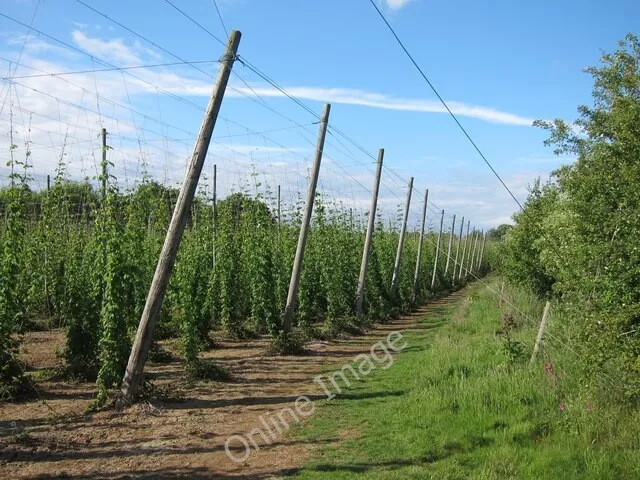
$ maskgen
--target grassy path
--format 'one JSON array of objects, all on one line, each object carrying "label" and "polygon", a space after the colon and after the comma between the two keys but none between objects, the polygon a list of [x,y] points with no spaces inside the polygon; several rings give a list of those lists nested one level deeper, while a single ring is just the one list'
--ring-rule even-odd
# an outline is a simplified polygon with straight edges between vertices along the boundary
[{"label": "grassy path", "polygon": [[576,478],[601,479],[640,478],[640,441],[631,429],[626,429],[606,407],[585,405],[578,399],[572,399],[565,390],[562,373],[545,370],[543,361],[530,369],[526,362],[537,326],[531,324],[523,325],[514,333],[527,349],[521,356],[510,354],[498,332],[502,327],[502,315],[495,298],[484,285],[477,284],[462,292],[457,300],[434,306],[418,325],[406,331],[407,348],[395,357],[395,363],[386,370],[377,370],[364,380],[352,385],[349,394],[321,404],[309,421],[294,430],[298,440],[319,443],[338,434],[344,441],[318,448],[308,463],[293,476],[299,479],[371,478],[376,479],[468,479],[552,479]]}]

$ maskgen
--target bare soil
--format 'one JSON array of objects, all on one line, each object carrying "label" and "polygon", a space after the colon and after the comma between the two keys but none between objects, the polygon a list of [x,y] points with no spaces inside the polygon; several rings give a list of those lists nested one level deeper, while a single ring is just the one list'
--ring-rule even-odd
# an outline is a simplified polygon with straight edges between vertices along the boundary
[{"label": "bare soil", "polygon": [[[244,464],[235,463],[225,454],[224,441],[233,434],[245,435],[255,427],[260,427],[259,416],[291,407],[299,395],[306,395],[313,399],[324,397],[320,388],[311,378],[348,362],[394,330],[407,330],[433,309],[449,303],[462,294],[458,292],[433,302],[411,315],[372,328],[363,336],[328,342],[315,342],[306,346],[309,354],[302,356],[270,356],[265,353],[269,342],[267,337],[245,342],[224,342],[202,355],[229,369],[235,379],[230,382],[185,382],[182,364],[179,360],[165,365],[148,364],[147,376],[181,400],[138,404],[122,412],[106,411],[88,415],[84,413],[91,402],[95,391],[94,383],[74,383],[51,380],[38,380],[39,398],[24,402],[0,404],[0,479],[30,479],[72,478],[77,479],[148,479],[273,478],[291,474],[306,461],[312,449],[322,444],[338,444],[360,433],[345,430],[313,443],[292,439],[290,435],[281,435],[271,444],[253,452]],[[33,332],[27,335],[21,358],[33,369],[55,368],[61,362],[56,355],[64,345],[64,333],[60,331]]]}]

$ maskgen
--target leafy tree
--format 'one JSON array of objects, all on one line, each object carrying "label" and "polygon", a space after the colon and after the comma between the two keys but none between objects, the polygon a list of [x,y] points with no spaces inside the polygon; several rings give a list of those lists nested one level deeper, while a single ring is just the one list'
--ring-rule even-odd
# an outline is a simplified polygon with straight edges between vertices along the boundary
[{"label": "leafy tree", "polygon": [[572,125],[560,119],[551,122],[537,121],[536,125],[548,130],[550,136],[545,143],[555,147],[556,154],[569,154],[578,157],[574,163],[555,172],[556,184],[542,187],[536,184],[523,213],[515,215],[516,226],[507,235],[506,250],[507,254],[506,269],[512,279],[530,286],[539,294],[548,295],[554,289],[574,312],[573,320],[579,325],[585,365],[594,384],[598,381],[603,370],[621,381],[626,397],[640,402],[640,252],[638,241],[640,234],[640,196],[638,190],[640,177],[640,43],[635,35],[629,34],[615,52],[603,54],[601,65],[585,69],[594,79],[593,106],[579,106],[579,119]]}]

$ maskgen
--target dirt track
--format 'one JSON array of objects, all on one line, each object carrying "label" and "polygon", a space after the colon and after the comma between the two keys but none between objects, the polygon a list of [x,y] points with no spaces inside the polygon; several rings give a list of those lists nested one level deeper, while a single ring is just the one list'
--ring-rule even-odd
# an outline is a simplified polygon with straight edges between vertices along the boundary
[{"label": "dirt track", "polygon": [[[357,355],[368,351],[371,345],[392,331],[410,329],[420,317],[428,314],[431,309],[454,300],[462,294],[458,292],[434,302],[415,313],[386,325],[378,325],[364,336],[329,342],[309,344],[310,356],[266,356],[267,337],[243,343],[225,342],[202,356],[212,358],[229,369],[235,378],[234,382],[198,382],[185,389],[181,362],[160,366],[154,365],[147,369],[154,382],[175,391],[182,388],[183,402],[155,402],[153,406],[139,405],[120,413],[110,411],[83,416],[94,392],[94,385],[89,383],[74,384],[54,382],[41,382],[42,397],[46,402],[35,401],[0,405],[0,478],[73,478],[104,479],[147,478],[151,479],[270,478],[288,474],[302,464],[316,445],[343,441],[351,433],[339,432],[314,444],[305,443],[282,435],[270,445],[252,453],[244,464],[233,463],[225,453],[224,442],[232,434],[244,435],[259,424],[259,416],[291,406],[299,395],[323,397],[320,387],[311,378],[333,366],[339,367]],[[57,362],[53,351],[65,341],[61,332],[36,332],[27,337],[24,358],[30,365],[53,366]]]}]

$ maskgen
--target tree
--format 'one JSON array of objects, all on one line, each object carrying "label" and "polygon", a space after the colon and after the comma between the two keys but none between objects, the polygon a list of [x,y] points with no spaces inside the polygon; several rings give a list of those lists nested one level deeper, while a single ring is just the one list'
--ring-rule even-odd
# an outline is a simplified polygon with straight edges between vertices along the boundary
[{"label": "tree", "polygon": [[510,224],[502,224],[497,227],[492,229],[487,232],[487,236],[489,240],[498,241],[502,241],[505,237],[508,232],[514,227]]},{"label": "tree", "polygon": [[640,236],[640,160],[640,43],[635,35],[628,34],[614,53],[604,53],[600,66],[585,69],[594,79],[593,106],[579,106],[580,118],[571,125],[559,118],[551,122],[537,121],[536,125],[549,131],[550,135],[545,144],[555,147],[556,154],[571,154],[577,157],[575,163],[554,173],[558,185],[533,192],[523,212],[515,216],[516,226],[507,236],[507,251],[513,278],[527,284],[526,276],[531,276],[532,287],[540,294],[550,292],[549,280],[555,280],[554,288],[574,310],[574,321],[580,325],[585,363],[595,379],[603,369],[623,382],[626,397],[640,401],[640,248],[637,241]]}]

